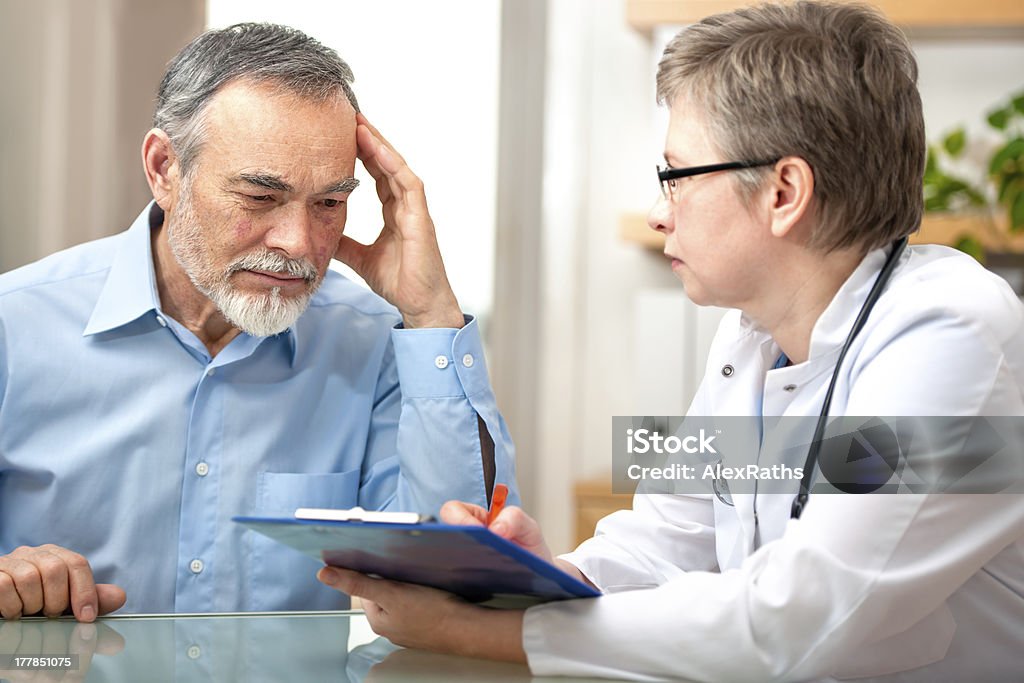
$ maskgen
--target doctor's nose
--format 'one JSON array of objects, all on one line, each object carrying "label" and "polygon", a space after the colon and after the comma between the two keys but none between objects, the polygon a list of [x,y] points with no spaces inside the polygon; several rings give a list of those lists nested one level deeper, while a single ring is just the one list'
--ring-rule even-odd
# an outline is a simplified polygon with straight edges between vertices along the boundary
[{"label": "doctor's nose", "polygon": [[647,219],[648,226],[653,230],[667,234],[674,230],[672,202],[664,196],[659,195],[658,199],[648,212]]}]

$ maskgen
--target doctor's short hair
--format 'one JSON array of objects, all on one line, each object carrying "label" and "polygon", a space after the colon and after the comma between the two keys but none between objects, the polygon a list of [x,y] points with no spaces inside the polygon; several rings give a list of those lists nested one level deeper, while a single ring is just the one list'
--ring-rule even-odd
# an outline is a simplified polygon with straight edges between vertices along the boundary
[{"label": "doctor's short hair", "polygon": [[241,23],[225,28],[204,32],[185,47],[171,60],[158,89],[153,125],[167,133],[179,161],[182,176],[188,179],[205,137],[205,110],[210,101],[222,87],[233,81],[241,79],[254,83],[270,83],[296,95],[317,102],[325,102],[343,95],[359,113],[359,107],[351,85],[354,79],[351,68],[336,52],[300,31],[286,26],[264,23]]},{"label": "doctor's short hair", "polygon": [[[784,5],[766,4],[711,16],[683,30],[667,45],[657,71],[657,102],[671,104],[680,96],[704,112],[710,137],[724,161],[772,159],[791,155],[803,158],[813,169],[817,227],[809,246],[826,251],[842,248],[873,249],[916,231],[921,220],[926,146],[916,60],[904,34],[873,8],[858,4],[802,1]],[[771,171],[770,167],[745,170],[732,174],[741,198],[748,203]]]}]

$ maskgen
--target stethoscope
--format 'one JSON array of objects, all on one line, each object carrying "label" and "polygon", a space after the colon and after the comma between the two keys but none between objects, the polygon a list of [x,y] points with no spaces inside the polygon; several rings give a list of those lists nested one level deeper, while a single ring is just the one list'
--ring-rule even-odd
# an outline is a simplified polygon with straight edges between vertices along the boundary
[{"label": "stethoscope", "polygon": [[899,259],[907,244],[907,238],[904,237],[896,241],[863,304],[843,346],[838,357],[816,425],[803,470],[799,493],[793,502],[791,510],[791,519],[798,519],[807,504],[812,476],[817,465],[834,389],[838,379],[843,360],[854,340],[863,327],[870,313],[895,269]]}]

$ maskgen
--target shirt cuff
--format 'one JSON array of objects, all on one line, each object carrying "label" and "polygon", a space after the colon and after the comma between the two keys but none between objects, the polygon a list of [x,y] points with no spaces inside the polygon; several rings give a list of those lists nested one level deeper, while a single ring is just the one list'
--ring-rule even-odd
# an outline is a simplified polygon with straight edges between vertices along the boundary
[{"label": "shirt cuff", "polygon": [[468,397],[489,389],[489,379],[478,326],[473,316],[465,316],[466,325],[462,328],[428,328],[406,329],[399,324],[392,331],[398,375],[403,398],[447,398]]}]

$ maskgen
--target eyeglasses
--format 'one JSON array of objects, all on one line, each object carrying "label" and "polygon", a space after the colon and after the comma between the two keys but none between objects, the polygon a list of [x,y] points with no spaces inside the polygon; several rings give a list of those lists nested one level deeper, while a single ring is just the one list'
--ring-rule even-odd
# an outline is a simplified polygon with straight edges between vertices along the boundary
[{"label": "eyeglasses", "polygon": [[677,180],[688,177],[720,171],[735,170],[774,165],[779,159],[771,160],[732,162],[697,166],[684,168],[656,167],[662,194],[666,199],[675,200],[675,195],[679,184]]}]

